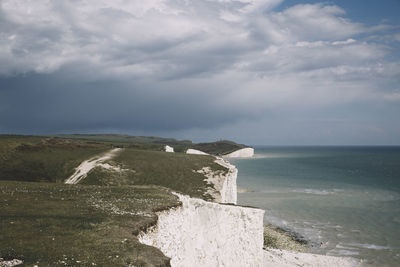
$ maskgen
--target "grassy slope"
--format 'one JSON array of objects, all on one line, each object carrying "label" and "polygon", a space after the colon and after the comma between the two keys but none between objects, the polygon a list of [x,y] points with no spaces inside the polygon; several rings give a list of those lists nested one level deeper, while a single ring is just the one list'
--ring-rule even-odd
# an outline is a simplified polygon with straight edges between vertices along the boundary
[{"label": "grassy slope", "polygon": [[33,181],[56,182],[62,182],[74,172],[74,168],[78,166],[81,162],[95,155],[111,149],[111,144],[106,144],[85,142],[77,140],[73,140],[53,138],[38,137],[18,136],[12,136],[0,135],[0,180]]},{"label": "grassy slope", "polygon": [[235,143],[235,142],[224,140],[215,142],[207,143],[203,143],[195,144],[195,145],[190,148],[193,148],[210,154],[217,155],[221,155],[228,154],[235,151],[247,147],[244,145]]},{"label": "grassy slope", "polygon": [[188,147],[193,145],[192,141],[184,140],[178,140],[170,138],[166,138],[146,136],[131,136],[125,135],[107,134],[91,135],[73,134],[68,135],[56,135],[54,136],[65,138],[75,139],[82,140],[88,140],[97,142],[110,143],[130,148],[145,150],[150,150],[163,151],[165,145],[173,146],[176,152],[183,152]]},{"label": "grassy slope", "polygon": [[[167,153],[159,151],[164,146],[156,143],[146,143],[122,142],[125,137],[115,136],[103,141],[78,138],[73,139],[26,136],[10,136],[0,135],[0,257],[9,260],[16,258],[23,259],[25,264],[30,265],[39,263],[39,266],[89,266],[93,263],[99,266],[125,266],[131,263],[137,266],[168,266],[169,260],[157,249],[140,244],[135,236],[141,231],[157,221],[154,211],[166,209],[180,204],[177,199],[166,188],[148,185],[161,185],[192,196],[207,198],[203,195],[207,187],[203,175],[193,172],[207,166],[224,172],[224,168],[213,162],[214,158],[210,156],[187,155],[183,153]],[[85,181],[86,185],[65,185],[61,183],[73,173],[75,167],[85,160],[120,144],[126,148],[113,161],[124,168],[135,170],[119,174],[98,169],[91,172]],[[98,186],[100,185],[119,185],[117,186]],[[122,214],[115,214],[123,210]]]},{"label": "grassy slope", "polygon": [[117,157],[112,160],[112,164],[122,166],[122,168],[133,170],[120,173],[110,172],[99,168],[89,173],[88,177],[81,182],[84,184],[118,185],[158,185],[170,188],[175,191],[181,192],[194,197],[209,199],[209,196],[204,196],[207,189],[207,185],[202,174],[193,171],[199,170],[206,166],[210,167],[215,171],[226,171],[226,169],[214,162],[214,157],[210,156],[189,155],[182,153],[169,153],[154,151],[144,151],[132,149],[124,149]]},{"label": "grassy slope", "polygon": [[110,134],[108,135],[92,135],[73,134],[69,135],[54,135],[58,137],[82,140],[88,140],[98,142],[113,143],[114,145],[118,145],[130,148],[162,151],[165,145],[169,145],[174,147],[175,152],[185,152],[189,148],[197,149],[210,154],[217,155],[222,155],[230,153],[239,149],[247,147],[247,146],[226,140],[223,140],[215,142],[194,144],[192,141],[184,140],[178,140],[170,138],[139,136],[117,135]]},{"label": "grassy slope", "polygon": [[169,193],[167,189],[146,186],[138,187],[108,187],[53,184],[43,183],[31,183],[0,181],[0,257],[6,260],[16,259],[23,259],[26,265],[53,266],[90,266],[94,264],[98,266],[126,266],[130,264],[137,266],[168,266],[169,260],[157,249],[140,244],[134,234],[156,222],[154,211],[162,210],[179,205],[177,198]]}]

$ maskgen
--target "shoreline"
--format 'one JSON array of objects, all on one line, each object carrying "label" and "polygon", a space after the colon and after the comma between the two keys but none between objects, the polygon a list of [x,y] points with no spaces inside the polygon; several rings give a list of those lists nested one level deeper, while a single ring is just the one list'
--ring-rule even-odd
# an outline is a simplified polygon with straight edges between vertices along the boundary
[{"label": "shoreline", "polygon": [[279,249],[297,252],[306,252],[311,253],[311,249],[310,244],[304,237],[294,232],[279,227],[272,224],[264,224],[264,247]]},{"label": "shoreline", "polygon": [[[320,245],[313,242],[309,239],[290,229],[285,229],[281,227],[263,219],[263,249],[264,257],[263,266],[268,266],[272,265],[277,267],[304,266],[322,267],[323,266],[334,267],[338,266],[349,267],[364,266],[367,264],[364,260],[355,258],[348,256],[330,256],[326,254],[320,254],[313,251],[313,247]],[[242,188],[238,187],[235,180],[236,190],[237,194],[242,193],[256,192],[247,188]],[[237,170],[236,175],[237,180],[238,168],[227,160],[231,157],[225,157],[221,160]],[[240,158],[258,158],[253,149],[251,155],[244,155]],[[238,153],[233,152],[234,155]]]},{"label": "shoreline", "polygon": [[[290,229],[285,229],[268,221],[263,220],[264,234],[264,266],[269,266],[269,264],[279,267],[300,266],[313,266],[317,267],[321,266],[330,266],[334,267],[339,266],[346,266],[350,267],[355,266],[365,266],[366,264],[365,260],[344,256],[330,256],[326,254],[318,254],[313,251],[314,244],[306,237]],[[237,187],[237,192],[238,194],[255,192],[256,191],[246,188]],[[259,158],[258,154],[253,154],[251,158]]]},{"label": "shoreline", "polygon": [[[201,170],[210,184],[219,185],[213,188],[221,196],[213,201],[206,201],[185,195],[176,194],[183,203],[182,207],[158,213],[158,221],[156,225],[138,236],[141,243],[156,247],[162,251],[165,255],[171,258],[171,266],[216,266],[220,265],[235,266],[274,266],[279,267],[304,266],[351,267],[362,266],[360,261],[354,258],[330,256],[310,253],[310,249],[302,237],[291,232],[271,225],[264,225],[264,210],[260,208],[240,206],[235,203],[238,188],[236,184],[237,174],[237,168],[225,160],[215,157],[220,164],[228,168],[228,173],[212,173],[205,167]],[[228,244],[225,240],[231,240]]]}]

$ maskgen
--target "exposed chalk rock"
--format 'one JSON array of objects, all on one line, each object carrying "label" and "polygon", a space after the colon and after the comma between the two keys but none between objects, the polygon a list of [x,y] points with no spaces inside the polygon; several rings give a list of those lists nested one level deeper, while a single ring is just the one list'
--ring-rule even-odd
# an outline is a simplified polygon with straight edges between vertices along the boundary
[{"label": "exposed chalk rock", "polygon": [[217,156],[214,162],[222,166],[228,170],[226,171],[222,171],[220,170],[214,171],[209,167],[204,167],[199,170],[193,172],[201,173],[206,177],[205,181],[212,186],[208,188],[207,193],[214,198],[214,202],[221,203],[226,203],[237,204],[237,185],[236,183],[238,172],[237,168],[233,165],[221,158]]},{"label": "exposed chalk rock", "polygon": [[23,264],[23,261],[18,259],[14,259],[12,260],[6,261],[1,258],[0,259],[0,267],[11,267]]},{"label": "exposed chalk rock", "polygon": [[101,157],[97,156],[94,157],[82,162],[75,170],[74,174],[67,179],[64,183],[67,184],[76,184],[86,177],[91,170],[97,166],[102,167],[109,170],[119,171],[123,170],[118,167],[111,166],[110,164],[104,163],[106,161],[111,159],[116,156],[116,154],[122,149],[120,148],[115,148],[102,155]]},{"label": "exposed chalk rock", "polygon": [[177,194],[182,203],[181,207],[158,213],[158,224],[146,234],[139,235],[139,239],[142,243],[159,248],[165,255],[171,258],[171,266],[189,267],[194,266],[263,266],[263,219],[264,211],[260,209],[220,204],[210,202]]},{"label": "exposed chalk rock", "polygon": [[193,149],[188,149],[186,152],[186,154],[190,154],[203,155],[210,155],[207,153],[203,152],[199,150]]},{"label": "exposed chalk rock", "polygon": [[166,145],[165,148],[165,152],[172,152],[170,153],[174,152],[174,148],[170,146]]},{"label": "exposed chalk rock", "polygon": [[228,162],[219,157],[215,160],[215,162],[224,167],[228,169],[228,171],[221,180],[222,180],[222,185],[220,189],[218,189],[219,193],[221,197],[220,203],[228,203],[237,204],[237,179],[238,171],[236,167]]},{"label": "exposed chalk rock", "polygon": [[[140,242],[158,248],[167,256],[171,258],[171,266],[187,267],[198,266],[226,266],[233,267],[249,266],[256,267],[261,266],[292,267],[303,266],[316,267],[323,266],[334,267],[338,266],[353,267],[362,266],[362,261],[351,258],[336,257],[306,253],[301,253],[267,248],[263,250],[264,232],[263,221],[264,213],[261,209],[214,203],[174,193],[182,201],[182,206],[157,213],[158,217],[157,225],[149,229],[147,233],[141,233],[138,237]],[[217,157],[215,162],[227,168],[229,172],[213,171],[209,166],[197,171],[204,174],[208,182],[214,185],[215,202],[236,204],[237,196],[237,188],[236,184],[237,174],[237,168],[221,158]],[[250,157],[255,154],[253,149],[249,149],[244,152],[236,153],[242,157]],[[206,154],[204,152],[193,150],[197,154]]]},{"label": "exposed chalk rock", "polygon": [[254,155],[254,148],[253,148],[247,147],[249,148],[244,148],[233,152],[223,156],[225,158],[246,158],[253,157]]}]

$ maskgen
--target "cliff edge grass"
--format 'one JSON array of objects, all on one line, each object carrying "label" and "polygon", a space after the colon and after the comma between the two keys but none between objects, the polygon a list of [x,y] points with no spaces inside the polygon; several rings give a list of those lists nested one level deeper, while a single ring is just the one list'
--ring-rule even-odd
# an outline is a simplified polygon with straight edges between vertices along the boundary
[{"label": "cliff edge grass", "polygon": [[75,168],[83,161],[89,158],[102,153],[108,150],[112,147],[110,144],[85,141],[34,136],[22,136],[0,135],[0,180],[20,181],[41,182],[55,182],[62,183],[65,178],[73,174]]},{"label": "cliff edge grass", "polygon": [[169,153],[157,151],[144,151],[133,149],[123,149],[117,156],[107,162],[115,167],[116,166],[125,171],[118,172],[112,171],[102,168],[96,168],[88,174],[88,176],[80,183],[87,185],[103,185],[108,186],[131,185],[156,185],[170,188],[171,190],[185,194],[194,197],[201,198],[205,200],[213,200],[213,197],[207,193],[211,185],[206,182],[204,174],[197,172],[205,167],[208,167],[215,172],[223,174],[228,172],[226,168],[216,163],[214,156],[204,156],[190,155],[182,153]]},{"label": "cliff edge grass", "polygon": [[0,202],[1,214],[0,257],[5,261],[10,261],[15,259],[22,260],[25,266],[169,266],[169,258],[165,257],[158,249],[141,244],[135,236],[140,232],[155,224],[157,220],[156,212],[179,206],[180,202],[168,189],[151,186],[124,186],[116,187],[69,185],[44,183],[0,181]]},{"label": "cliff edge grass", "polygon": [[163,151],[165,145],[173,147],[175,152],[184,152],[188,149],[196,149],[212,155],[225,155],[244,148],[249,147],[243,144],[239,144],[228,140],[222,140],[214,142],[194,143],[189,140],[179,140],[171,138],[167,138],[147,136],[135,136],[111,134],[67,134],[65,135],[53,135],[49,137],[58,138],[102,143],[107,144],[111,144],[115,146],[144,150]]},{"label": "cliff edge grass", "polygon": [[112,172],[101,169],[94,169],[81,185],[65,185],[61,183],[67,178],[82,161],[109,150],[115,144],[72,139],[25,136],[0,136],[0,204],[0,221],[2,232],[0,239],[0,261],[22,260],[25,265],[52,266],[106,266],[169,266],[169,258],[165,257],[158,249],[139,243],[136,236],[139,232],[144,231],[157,222],[157,212],[182,205],[167,187],[190,196],[211,200],[211,196],[206,194],[209,184],[204,181],[205,177],[195,171],[207,166],[219,172],[227,171],[215,162],[213,156],[201,157],[179,153],[174,154],[157,151],[126,148],[115,158],[109,161],[112,165],[120,166],[130,171]]}]

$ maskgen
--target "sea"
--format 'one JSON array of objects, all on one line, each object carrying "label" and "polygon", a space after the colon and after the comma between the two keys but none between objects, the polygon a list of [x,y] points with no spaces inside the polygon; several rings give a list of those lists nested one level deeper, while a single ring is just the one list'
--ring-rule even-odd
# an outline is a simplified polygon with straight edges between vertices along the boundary
[{"label": "sea", "polygon": [[304,237],[314,253],[336,256],[345,256],[363,259],[367,266],[400,266],[400,147],[264,147],[255,147],[255,158],[229,159],[239,170],[237,183],[240,190],[245,191],[238,194],[238,204],[262,208],[265,212],[264,221]]}]

